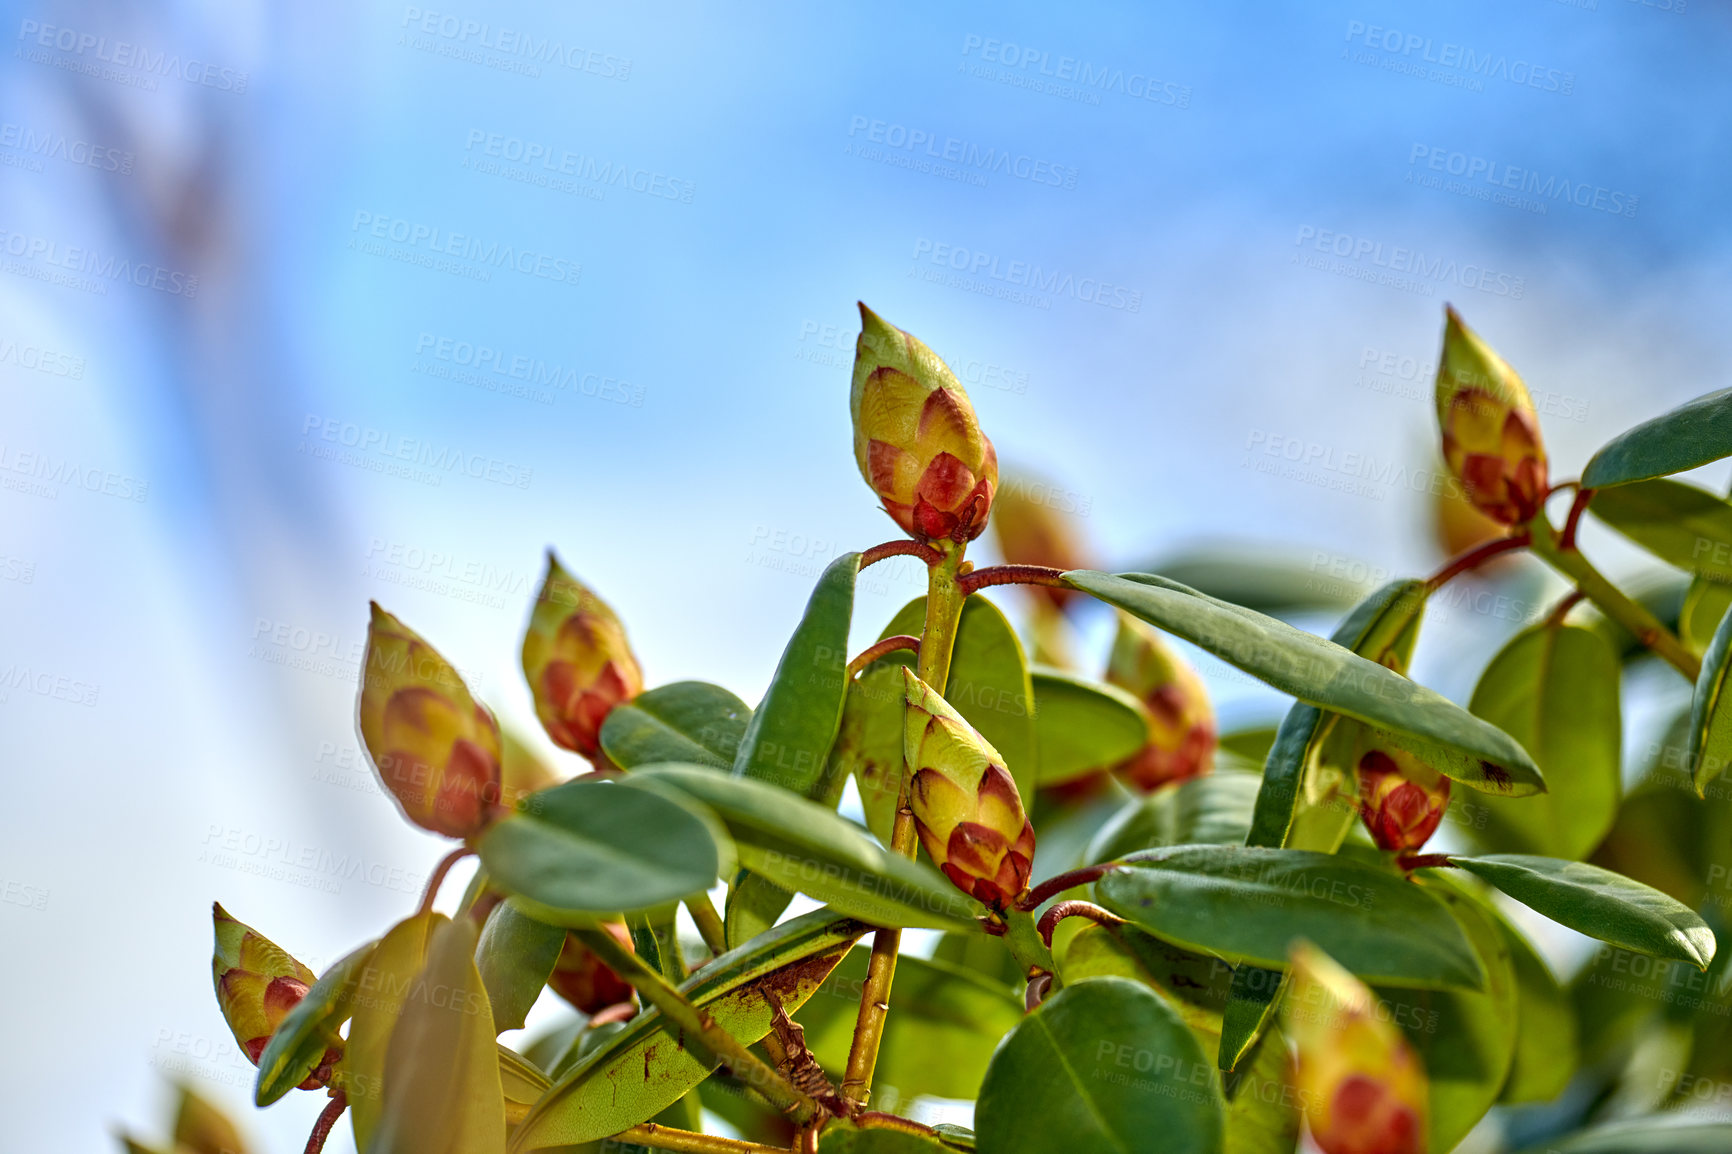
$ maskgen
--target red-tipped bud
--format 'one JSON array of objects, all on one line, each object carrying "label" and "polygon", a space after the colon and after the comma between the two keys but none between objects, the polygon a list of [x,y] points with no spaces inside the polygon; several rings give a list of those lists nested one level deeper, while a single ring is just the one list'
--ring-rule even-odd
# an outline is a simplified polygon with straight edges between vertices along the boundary
[{"label": "red-tipped bud", "polygon": [[550,549],[547,572],[523,640],[521,664],[533,694],[537,714],[554,742],[594,760],[600,752],[599,733],[604,719],[615,706],[636,696],[643,690],[643,678],[618,617],[604,601],[565,570]]},{"label": "red-tipped bud", "polygon": [[[213,979],[220,1010],[242,1050],[256,1066],[263,1049],[290,1010],[303,998],[316,978],[312,971],[255,930],[234,919],[218,904],[213,904],[215,947],[213,955]],[[322,1063],[299,1087],[313,1090],[326,1083],[340,1051],[328,1050]]]},{"label": "red-tipped bud", "polygon": [[1534,405],[1520,376],[1476,334],[1466,327],[1452,308],[1448,309],[1444,342],[1436,384],[1436,403],[1445,459],[1474,507],[1505,526],[1527,522],[1540,509],[1547,491],[1547,464]]},{"label": "red-tipped bud", "polygon": [[946,702],[910,670],[905,670],[906,702],[904,742],[912,808],[919,838],[934,862],[957,887],[992,908],[1003,909],[1027,890],[1035,843],[1033,827],[1027,819],[1019,792],[1000,755]]},{"label": "red-tipped bud", "polygon": [[492,714],[474,699],[455,669],[430,644],[374,603],[358,707],[360,733],[372,764],[408,819],[425,829],[455,838],[471,838],[504,812],[501,803],[502,778],[500,734]]},{"label": "red-tipped bud", "polygon": [[1150,741],[1146,747],[1117,768],[1124,780],[1137,788],[1148,792],[1164,784],[1207,774],[1212,770],[1216,743],[1215,719],[1205,687],[1196,671],[1168,646],[1155,631],[1137,620],[1122,616],[1110,657],[1106,680],[1142,699],[1151,716]]},{"label": "red-tipped bud", "polygon": [[[568,934],[548,984],[556,993],[585,1014],[594,1015],[607,1007],[631,1002],[634,990],[574,935]],[[629,933],[622,924],[605,922],[602,927],[627,950],[633,949]]]},{"label": "red-tipped bud", "polygon": [[1356,763],[1361,816],[1376,845],[1383,850],[1410,853],[1422,847],[1439,825],[1447,807],[1451,780],[1404,750],[1373,748],[1363,752]]},{"label": "red-tipped bud", "polygon": [[971,541],[984,530],[999,481],[995,450],[979,425],[966,392],[941,359],[915,337],[890,325],[861,303],[862,331],[857,343],[851,398],[855,455],[860,472],[896,523],[918,541]]}]

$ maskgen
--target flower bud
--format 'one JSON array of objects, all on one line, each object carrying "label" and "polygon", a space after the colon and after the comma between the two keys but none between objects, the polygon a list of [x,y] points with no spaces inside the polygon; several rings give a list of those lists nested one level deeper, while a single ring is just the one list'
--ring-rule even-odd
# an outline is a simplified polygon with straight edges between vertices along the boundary
[{"label": "flower bud", "polygon": [[957,887],[992,908],[1001,909],[1026,891],[1035,845],[1034,832],[1015,784],[1000,755],[952,707],[913,673],[905,669],[906,702],[904,750],[910,781],[910,801],[919,838],[934,862]]},{"label": "flower bud", "polygon": [[1315,947],[1301,941],[1292,951],[1290,980],[1282,1004],[1283,1025],[1296,1050],[1295,1083],[1314,1142],[1326,1154],[1425,1154],[1428,1089],[1422,1065],[1396,1025],[1379,1015],[1372,990]]},{"label": "flower bud", "polygon": [[970,541],[984,531],[998,481],[996,453],[979,425],[966,392],[944,363],[916,337],[891,326],[861,303],[862,331],[857,343],[851,398],[855,456],[861,473],[897,524],[919,541]]},{"label": "flower bud", "polygon": [[1123,779],[1146,792],[1165,784],[1207,774],[1212,770],[1216,743],[1216,729],[1212,707],[1200,676],[1152,629],[1138,620],[1121,615],[1119,629],[1110,655],[1106,680],[1140,698],[1151,716],[1150,741],[1141,751],[1117,767]]},{"label": "flower bud", "polygon": [[453,838],[473,837],[501,813],[501,742],[497,723],[489,711],[475,700],[456,671],[431,645],[374,602],[358,709],[362,741],[378,774],[410,822]]},{"label": "flower bud", "polygon": [[556,744],[594,760],[600,752],[599,733],[604,719],[615,706],[640,694],[644,680],[618,617],[604,601],[565,570],[550,549],[546,575],[524,637],[521,656],[523,669],[531,688],[538,717]]},{"label": "flower bud", "polygon": [[1519,375],[1449,308],[1436,382],[1436,403],[1445,459],[1473,505],[1497,522],[1508,525],[1527,522],[1540,509],[1547,491],[1547,464],[1533,402]]},{"label": "flower bud", "polygon": [[1450,792],[1450,780],[1405,750],[1373,748],[1363,753],[1356,764],[1361,817],[1377,846],[1385,851],[1412,852],[1422,847],[1439,825],[1446,809]]},{"label": "flower bud", "polygon": [[[286,1015],[304,997],[316,979],[312,971],[256,931],[232,918],[218,903],[213,903],[215,946],[213,958],[213,979],[220,1010],[242,1050],[256,1066],[267,1043]],[[313,1090],[326,1083],[340,1051],[328,1049],[321,1064],[299,1087]]]},{"label": "flower bud", "polygon": [[[569,933],[547,984],[559,995],[585,1014],[593,1015],[607,1007],[632,1001],[633,988],[610,968],[576,936]],[[627,950],[633,949],[629,933],[620,923],[603,923],[602,927]]]}]

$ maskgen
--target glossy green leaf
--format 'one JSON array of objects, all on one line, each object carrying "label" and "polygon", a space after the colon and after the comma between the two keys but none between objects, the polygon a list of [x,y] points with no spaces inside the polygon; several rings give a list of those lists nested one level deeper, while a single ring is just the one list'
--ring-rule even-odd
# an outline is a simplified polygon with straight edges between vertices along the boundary
[{"label": "glossy green leaf", "polygon": [[1525,1150],[1521,1154],[1718,1154],[1732,1148],[1732,1122],[1654,1120],[1650,1117],[1604,1124],[1558,1138],[1552,1138]]},{"label": "glossy green leaf", "polygon": [[735,948],[766,930],[775,923],[786,910],[794,895],[791,891],[766,878],[746,870],[739,870],[730,885],[723,913],[725,942],[728,948]]},{"label": "glossy green leaf", "polygon": [[1732,586],[1697,576],[1692,579],[1680,607],[1678,632],[1681,640],[1694,652],[1701,653],[1706,649],[1722,621],[1732,607]]},{"label": "glossy green leaf", "polygon": [[1281,971],[1242,963],[1233,969],[1227,1004],[1223,1007],[1221,1040],[1217,1055],[1217,1067],[1226,1071],[1236,1070],[1245,1056],[1272,1023],[1283,975]]},{"label": "glossy green leaf", "polygon": [[891,841],[903,766],[905,687],[903,669],[914,667],[913,654],[900,650],[869,664],[849,688],[842,724],[831,755],[834,770],[840,779],[851,773],[857,783],[868,828],[886,845]]},{"label": "glossy green leaf", "polygon": [[1138,851],[1170,846],[1198,844],[1244,844],[1261,782],[1259,776],[1241,771],[1224,770],[1164,786],[1124,806],[1099,830],[1084,857],[1091,863],[1110,861]]},{"label": "glossy green leaf", "polygon": [[469,919],[441,923],[432,934],[426,966],[406,995],[391,1038],[383,1080],[383,1107],[368,1154],[505,1154],[506,1125],[499,1055],[487,991],[474,961],[478,933]]},{"label": "glossy green leaf", "polygon": [[1352,972],[1373,983],[1406,986],[1481,988],[1485,977],[1472,948],[1440,899],[1392,872],[1345,857],[1307,851],[1225,846],[1189,846],[1149,851],[1130,857],[1095,883],[1101,904],[1156,936],[1188,949],[1270,969],[1284,969],[1292,940],[1307,938]]},{"label": "glossy green leaf", "polygon": [[1732,755],[1732,696],[1726,693],[1728,669],[1732,669],[1732,614],[1727,614],[1722,620],[1705,651],[1692,700],[1685,746],[1695,788],[1699,796],[1705,796],[1708,784],[1723,771]]},{"label": "glossy green leaf", "polygon": [[1537,797],[1514,799],[1490,796],[1475,800],[1488,811],[1487,828],[1479,835],[1490,848],[1574,859],[1586,857],[1610,830],[1617,813],[1621,791],[1621,667],[1616,654],[1600,633],[1579,626],[1545,623],[1520,632],[1492,658],[1473,693],[1469,709],[1517,739],[1530,751],[1546,776],[1548,792]]},{"label": "glossy green leaf", "polygon": [[350,1016],[362,973],[376,945],[369,942],[338,961],[310,987],[306,995],[289,1011],[260,1054],[254,1103],[261,1108],[272,1104],[307,1078],[320,1064],[328,1048],[341,1045],[340,1029]]},{"label": "glossy green leaf", "polygon": [[[1288,1044],[1277,1026],[1265,1033],[1248,1062],[1231,1077],[1223,1079],[1227,1086],[1227,1103],[1224,1154],[1294,1154],[1301,1126],[1300,1093],[1291,1081]],[[1219,1033],[1199,1031],[1206,1054],[1218,1048]]]},{"label": "glossy green leaf", "polygon": [[1678,481],[1659,479],[1639,482],[1595,493],[1588,507],[1595,516],[1631,540],[1676,567],[1723,584],[1732,583],[1732,504],[1707,490]]},{"label": "glossy green leaf", "polygon": [[1583,471],[1581,482],[1584,488],[1604,489],[1690,470],[1732,454],[1732,390],[1721,390],[1698,398],[1623,432],[1596,452]]},{"label": "glossy green leaf", "polygon": [[1252,766],[1259,766],[1263,764],[1276,737],[1277,729],[1272,726],[1257,726],[1223,733],[1218,737],[1218,752],[1238,759]]},{"label": "glossy green leaf", "polygon": [[1152,1147],[1196,1154],[1218,1154],[1223,1148],[1224,1106],[1213,1064],[1207,1060],[1196,1037],[1172,1007],[1146,986],[1122,977],[1100,977],[1065,987],[1030,1014],[1008,1035],[993,1058],[981,1090],[976,1112],[977,1148],[984,1154],[1018,1154],[1033,1150],[1086,1154],[1123,1154]]},{"label": "glossy green leaf", "polygon": [[1488,907],[1509,950],[1517,989],[1516,1042],[1511,1069],[1498,1101],[1511,1104],[1552,1101],[1565,1089],[1578,1066],[1579,1054],[1575,1015],[1570,999],[1549,966],[1523,934],[1494,909]]},{"label": "glossy green leaf", "polygon": [[357,1149],[368,1151],[383,1108],[382,1090],[388,1049],[402,1006],[425,962],[430,937],[434,929],[447,921],[441,914],[419,914],[400,922],[383,936],[361,969],[339,1082],[348,1098]]},{"label": "glossy green leaf", "polygon": [[982,908],[932,868],[891,853],[878,844],[865,829],[825,807],[763,782],[728,776],[698,766],[654,766],[635,771],[623,784],[628,788],[672,788],[697,800],[721,818],[734,842],[742,866],[786,888],[804,892],[842,912],[877,925],[946,929],[969,929]]},{"label": "glossy green leaf", "polygon": [[544,1072],[526,1057],[503,1045],[497,1045],[497,1052],[503,1097],[508,1105],[508,1121],[513,1107],[520,1116],[552,1086]]},{"label": "glossy green leaf", "polygon": [[1372,565],[1314,552],[1282,551],[1265,541],[1244,544],[1224,543],[1161,559],[1159,563],[1140,567],[1141,571],[1159,572],[1206,595],[1264,613],[1283,616],[1302,613],[1336,613],[1351,606],[1363,593],[1364,575],[1372,571]]},{"label": "glossy green leaf", "polygon": [[1149,725],[1146,710],[1134,696],[1117,687],[1084,679],[1058,669],[1037,666],[1031,673],[1034,701],[1038,783],[1043,786],[1062,783],[1096,770],[1113,767],[1140,751],[1149,741]]},{"label": "glossy green leaf", "polygon": [[[971,1100],[978,1091],[992,1053],[1003,1036],[1023,1019],[1024,1007],[1020,992],[961,967],[904,954],[897,962],[892,992],[893,1009],[887,1018],[874,1075],[872,1100],[906,1102],[919,1095]],[[828,1071],[838,1078],[844,1070],[857,1019],[870,950],[862,946],[851,950],[796,1017],[804,1028],[806,1045]]]},{"label": "glossy green leaf", "polygon": [[859,1128],[843,1120],[827,1125],[821,1136],[818,1148],[821,1154],[943,1154],[953,1148],[945,1144],[937,1134],[928,1135],[885,1128]]},{"label": "glossy green leaf", "polygon": [[1683,960],[1705,970],[1717,949],[1713,933],[1694,911],[1658,891],[1594,865],[1526,855],[1490,855],[1478,857],[1450,857],[1450,862],[1478,876],[1516,900],[1551,919],[1593,938],[1654,956]]},{"label": "glossy green leaf", "polygon": [[[511,1150],[528,1151],[599,1140],[655,1116],[705,1079],[716,1065],[696,1052],[677,1031],[670,1031],[658,1010],[643,1013],[583,1056],[555,1082],[517,1129]],[[772,1012],[763,992],[767,988],[790,1014],[804,1004],[855,940],[868,928],[862,923],[821,910],[781,923],[759,938],[710,962],[679,987],[689,1001],[708,1012],[720,1027],[746,1043],[755,1043],[771,1029]]]},{"label": "glossy green leaf", "polygon": [[535,1004],[555,966],[567,936],[566,928],[553,926],[528,916],[509,901],[500,902],[489,915],[479,938],[476,960],[484,987],[488,993],[493,1020],[499,1031],[522,1028],[529,1009]]},{"label": "glossy green leaf", "polygon": [[483,864],[497,886],[525,900],[524,909],[544,920],[559,921],[550,911],[589,914],[648,908],[708,889],[718,876],[718,851],[704,822],[684,807],[647,791],[628,789],[616,783],[577,780],[543,790],[527,798],[516,813],[490,827],[477,844]]},{"label": "glossy green leaf", "polygon": [[625,919],[632,941],[634,951],[659,973],[676,985],[688,977],[688,970],[679,940],[677,928],[678,903],[670,903],[663,906],[628,914]]},{"label": "glossy green leaf", "polygon": [[735,775],[772,783],[803,797],[833,802],[841,782],[829,783],[824,772],[840,724],[847,685],[847,646],[860,554],[847,553],[833,561],[821,575],[800,622],[787,645],[763,700],[752,714],[732,765]]},{"label": "glossy green leaf", "polygon": [[610,710],[599,734],[605,755],[619,767],[630,769],[642,764],[677,761],[731,768],[753,712],[739,697],[722,687],[699,681],[684,681],[652,689]]}]

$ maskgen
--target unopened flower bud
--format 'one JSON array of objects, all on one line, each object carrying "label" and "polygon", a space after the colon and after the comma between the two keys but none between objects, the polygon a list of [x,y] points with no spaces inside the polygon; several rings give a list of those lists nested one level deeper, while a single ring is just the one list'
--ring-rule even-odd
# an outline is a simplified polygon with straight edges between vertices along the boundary
[{"label": "unopened flower bud", "polygon": [[501,743],[497,723],[489,711],[474,699],[455,669],[430,644],[374,603],[358,708],[360,733],[372,764],[408,819],[424,828],[456,839],[477,834],[504,811],[501,805]]},{"label": "unopened flower bud", "polygon": [[1406,751],[1394,748],[1374,748],[1364,751],[1356,762],[1360,815],[1377,846],[1385,851],[1412,852],[1423,846],[1437,828],[1447,807],[1451,780]]},{"label": "unopened flower bud", "polygon": [[981,429],[965,390],[938,356],[912,335],[891,326],[861,303],[862,331],[857,343],[851,397],[855,456],[861,473],[897,524],[919,541],[971,541],[984,530],[999,481],[994,447]]},{"label": "unopened flower bud", "polygon": [[1373,991],[1315,947],[1301,941],[1292,951],[1290,983],[1282,1003],[1283,1027],[1296,1048],[1295,1084],[1314,1142],[1326,1154],[1424,1154],[1426,1149],[1427,1083],[1421,1064],[1399,1029],[1378,1011]]},{"label": "unopened flower bud", "polygon": [[1503,525],[1526,523],[1540,509],[1547,491],[1547,464],[1534,405],[1519,375],[1476,334],[1466,327],[1452,308],[1447,310],[1447,321],[1436,383],[1436,404],[1446,462],[1474,506]]},{"label": "unopened flower bud", "polygon": [[522,666],[532,691],[537,714],[553,741],[594,760],[600,752],[599,733],[606,716],[615,706],[640,694],[644,680],[619,618],[605,602],[565,570],[550,549],[546,575],[522,643]]},{"label": "unopened flower bud", "polygon": [[[573,934],[568,934],[548,983],[555,992],[585,1014],[593,1015],[607,1007],[630,1002],[634,989]],[[603,923],[602,927],[627,950],[633,949],[629,933],[620,923]]]},{"label": "unopened flower bud", "polygon": [[[213,979],[220,1010],[242,1050],[255,1065],[269,1040],[286,1015],[304,997],[315,980],[313,972],[260,933],[234,919],[219,904],[213,903],[215,946],[213,957]],[[326,1083],[340,1051],[328,1050],[322,1063],[299,1087],[313,1090]]]},{"label": "unopened flower bud", "polygon": [[1137,620],[1121,615],[1105,680],[1137,696],[1147,708],[1151,719],[1149,744],[1117,768],[1123,778],[1141,790],[1150,791],[1165,784],[1207,774],[1212,770],[1216,743],[1216,728],[1212,707],[1200,676],[1152,629]]},{"label": "unopened flower bud", "polygon": [[1034,833],[1016,786],[1000,755],[946,702],[910,670],[905,670],[906,702],[904,740],[911,801],[917,832],[930,857],[957,887],[992,908],[1002,909],[1026,891],[1035,845]]},{"label": "unopened flower bud", "polygon": [[[992,522],[1001,553],[1009,564],[1039,565],[1066,571],[1093,567],[1074,521],[1064,513],[1054,495],[1060,492],[1054,485],[1025,476],[1017,476],[999,487],[995,495]],[[1027,586],[1029,593],[1062,608],[1080,595],[1077,591],[1047,586]]]}]

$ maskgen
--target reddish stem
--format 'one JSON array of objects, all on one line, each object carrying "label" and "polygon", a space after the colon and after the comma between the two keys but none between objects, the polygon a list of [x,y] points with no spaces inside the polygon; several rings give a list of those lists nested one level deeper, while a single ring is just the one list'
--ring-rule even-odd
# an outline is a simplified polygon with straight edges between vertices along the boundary
[{"label": "reddish stem", "polygon": [[431,911],[433,902],[442,883],[452,867],[463,858],[472,855],[475,851],[467,847],[461,847],[444,856],[435,867],[429,878],[417,911],[417,915],[425,915]]},{"label": "reddish stem", "polygon": [[942,556],[937,550],[920,542],[905,539],[887,542],[870,548],[862,552],[858,568],[862,570],[892,556],[905,555],[917,557],[930,567],[942,561]]},{"label": "reddish stem", "polygon": [[1051,988],[1053,977],[1050,971],[1040,970],[1029,978],[1025,991],[1025,1010],[1032,1013],[1044,1000]]},{"label": "reddish stem", "polygon": [[846,677],[852,679],[869,664],[889,653],[906,649],[918,653],[920,646],[919,638],[909,635],[895,635],[883,639],[864,650],[847,664]]},{"label": "reddish stem", "polygon": [[1397,858],[1396,863],[1405,873],[1422,868],[1456,868],[1447,854],[1421,854],[1419,855],[1405,855]]},{"label": "reddish stem", "polygon": [[965,596],[987,587],[1009,584],[1039,585],[1065,589],[1073,588],[1063,580],[1063,570],[1045,566],[1020,564],[995,566],[977,570],[960,577],[957,583]]},{"label": "reddish stem", "polygon": [[347,1105],[346,1094],[339,1089],[333,1093],[329,1102],[316,1120],[306,1145],[304,1154],[320,1154],[330,1133]]},{"label": "reddish stem", "polygon": [[1114,861],[1085,867],[1053,876],[1032,889],[1016,903],[1016,909],[1023,911],[1032,911],[1054,895],[1077,886],[1091,883],[1122,863]]},{"label": "reddish stem", "polygon": [[1595,490],[1578,487],[1558,540],[1560,550],[1575,550],[1575,541],[1578,525],[1582,514],[1586,509],[1594,494]]},{"label": "reddish stem", "polygon": [[1079,900],[1069,900],[1055,904],[1043,915],[1037,924],[1037,929],[1048,948],[1052,947],[1052,935],[1059,922],[1069,917],[1076,916],[1086,917],[1098,924],[1109,928],[1124,924],[1123,919],[1092,903]]},{"label": "reddish stem", "polygon": [[1435,574],[1426,581],[1426,592],[1434,592],[1456,576],[1476,568],[1493,558],[1503,553],[1528,546],[1530,539],[1527,529],[1523,529],[1511,535],[1486,542],[1451,559]]},{"label": "reddish stem", "polygon": [[1548,616],[1546,623],[1547,628],[1555,628],[1561,625],[1569,612],[1577,604],[1586,598],[1586,594],[1578,588],[1565,595],[1554,608]]}]

